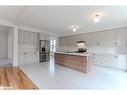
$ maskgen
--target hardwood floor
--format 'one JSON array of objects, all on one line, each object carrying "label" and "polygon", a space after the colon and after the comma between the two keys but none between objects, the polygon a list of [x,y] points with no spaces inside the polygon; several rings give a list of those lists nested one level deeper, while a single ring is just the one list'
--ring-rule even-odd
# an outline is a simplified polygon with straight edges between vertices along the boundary
[{"label": "hardwood floor", "polygon": [[16,67],[1,67],[0,70],[0,90],[6,90],[13,89],[11,90],[24,89],[33,90],[34,89],[38,89],[38,88],[25,74],[20,68]]}]

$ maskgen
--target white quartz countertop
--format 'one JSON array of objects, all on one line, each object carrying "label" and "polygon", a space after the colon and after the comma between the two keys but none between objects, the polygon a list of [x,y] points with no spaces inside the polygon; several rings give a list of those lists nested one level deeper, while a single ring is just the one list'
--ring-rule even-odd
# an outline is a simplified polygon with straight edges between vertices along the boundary
[{"label": "white quartz countertop", "polygon": [[83,56],[89,56],[93,54],[88,53],[73,53],[61,52],[56,52],[54,53],[66,54],[70,55]]}]

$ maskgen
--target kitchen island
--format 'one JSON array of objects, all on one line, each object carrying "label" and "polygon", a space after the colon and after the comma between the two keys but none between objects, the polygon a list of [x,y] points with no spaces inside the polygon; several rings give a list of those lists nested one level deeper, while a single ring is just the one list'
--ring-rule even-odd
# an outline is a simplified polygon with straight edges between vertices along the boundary
[{"label": "kitchen island", "polygon": [[58,64],[72,69],[85,73],[89,72],[91,69],[91,65],[89,61],[89,56],[90,58],[91,54],[85,53],[72,53],[60,52],[56,52],[55,55],[55,64]]}]

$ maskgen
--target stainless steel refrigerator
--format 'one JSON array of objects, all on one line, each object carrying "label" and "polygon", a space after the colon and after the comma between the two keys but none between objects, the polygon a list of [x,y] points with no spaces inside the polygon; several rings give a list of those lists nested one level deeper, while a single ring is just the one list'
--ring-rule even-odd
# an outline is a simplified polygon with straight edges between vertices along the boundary
[{"label": "stainless steel refrigerator", "polygon": [[40,62],[44,62],[49,61],[50,55],[50,41],[44,40],[40,40],[40,47],[39,45],[40,53]]}]

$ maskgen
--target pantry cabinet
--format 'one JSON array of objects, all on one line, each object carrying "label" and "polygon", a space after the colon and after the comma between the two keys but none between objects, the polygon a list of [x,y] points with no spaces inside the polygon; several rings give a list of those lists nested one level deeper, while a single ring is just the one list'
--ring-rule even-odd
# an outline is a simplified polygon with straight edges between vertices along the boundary
[{"label": "pantry cabinet", "polygon": [[38,50],[38,33],[32,32],[31,31],[19,30],[18,35],[18,42],[19,48],[18,52],[19,50],[18,56],[19,54],[19,58],[18,62],[19,60],[19,65],[25,64],[29,64],[38,63],[39,62],[38,55],[39,55]]},{"label": "pantry cabinet", "polygon": [[27,64],[31,64],[38,63],[38,55],[36,51],[35,52],[31,51],[32,52],[20,52],[19,54],[19,58],[18,56],[19,60],[19,65]]},{"label": "pantry cabinet", "polygon": [[24,45],[34,45],[38,44],[38,33],[27,31],[19,30],[18,35],[18,41],[21,46],[21,44]]}]

